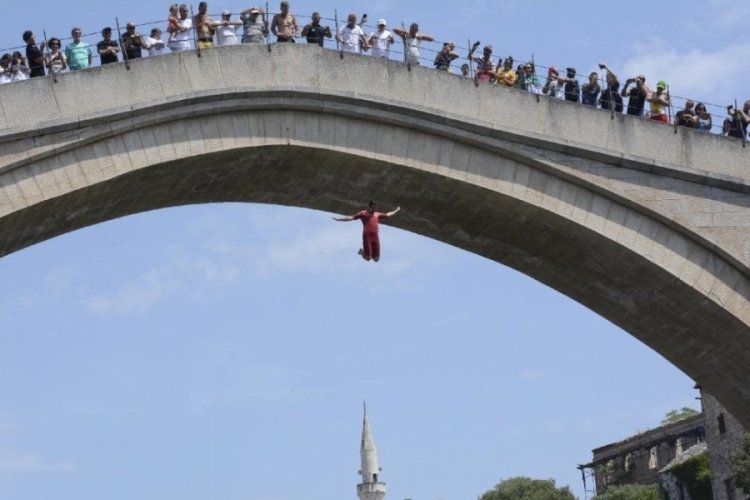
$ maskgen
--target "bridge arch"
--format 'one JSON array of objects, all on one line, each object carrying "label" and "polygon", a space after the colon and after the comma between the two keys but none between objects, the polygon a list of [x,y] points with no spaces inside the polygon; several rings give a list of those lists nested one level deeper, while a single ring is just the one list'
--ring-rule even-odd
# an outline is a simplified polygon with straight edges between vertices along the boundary
[{"label": "bridge arch", "polygon": [[[3,113],[0,124],[0,256],[84,226],[143,211],[184,204],[235,201],[273,203],[347,214],[370,198],[401,204],[406,210],[392,224],[511,266],[575,299],[642,340],[718,397],[745,425],[750,426],[750,249],[744,227],[750,202],[744,150],[717,137],[682,131],[557,101],[537,100],[529,94],[487,87],[450,75],[355,55],[340,61],[338,54],[308,46],[264,48],[241,46],[204,51],[202,58],[183,53],[133,63],[129,74],[120,65],[63,75],[57,85],[46,79],[2,88]],[[42,111],[24,115],[17,108],[38,95]],[[134,82],[159,82],[158,88],[132,89]],[[82,88],[91,98],[76,106]],[[310,66],[314,76],[296,70]]]}]

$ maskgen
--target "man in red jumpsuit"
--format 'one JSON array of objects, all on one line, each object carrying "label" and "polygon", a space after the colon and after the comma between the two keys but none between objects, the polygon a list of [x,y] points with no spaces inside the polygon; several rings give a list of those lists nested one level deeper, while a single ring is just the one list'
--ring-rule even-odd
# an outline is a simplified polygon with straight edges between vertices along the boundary
[{"label": "man in red jumpsuit", "polygon": [[337,221],[346,221],[361,220],[363,225],[363,247],[357,252],[367,261],[372,260],[378,263],[380,256],[380,246],[378,232],[379,226],[378,221],[392,216],[400,210],[400,206],[390,212],[384,213],[375,211],[376,205],[373,201],[370,201],[367,210],[363,210],[351,216],[339,217],[332,217]]}]

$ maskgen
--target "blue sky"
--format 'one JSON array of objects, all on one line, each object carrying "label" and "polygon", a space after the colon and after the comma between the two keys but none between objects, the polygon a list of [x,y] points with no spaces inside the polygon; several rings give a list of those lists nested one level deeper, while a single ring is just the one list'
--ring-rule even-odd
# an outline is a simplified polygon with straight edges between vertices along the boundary
[{"label": "blue sky", "polygon": [[[555,479],[584,497],[577,465],[590,459],[590,449],[657,425],[667,410],[696,404],[691,380],[632,337],[571,300],[504,266],[419,236],[388,227],[382,229],[383,259],[379,264],[364,264],[357,256],[360,223],[334,223],[328,214],[303,209],[245,204],[211,204],[143,213],[70,233],[0,259],[0,499],[179,499],[322,500],[355,498],[362,402],[366,398],[390,499],[472,499],[503,478],[519,475]],[[605,61],[623,77],[642,71],[649,80],[669,79],[675,92],[723,104],[746,99],[750,37],[740,23],[750,18],[750,3],[706,0],[684,2],[665,17],[652,19],[647,10],[666,6],[636,1],[611,21],[584,3],[466,1],[459,5],[436,2],[348,4],[291,2],[293,13],[368,12],[371,20],[386,16],[392,26],[416,20],[437,39],[477,39],[492,43],[497,54],[534,55],[538,64],[575,65],[582,73]],[[59,36],[78,24],[88,33],[111,23],[106,16],[135,21],[160,19],[168,7],[138,0],[116,8],[82,0],[74,9],[51,2],[40,2],[32,19],[26,6],[14,1],[0,23],[0,46],[15,46],[25,28]],[[210,12],[248,7],[232,2],[210,4]],[[630,21],[639,6],[643,14]]]}]

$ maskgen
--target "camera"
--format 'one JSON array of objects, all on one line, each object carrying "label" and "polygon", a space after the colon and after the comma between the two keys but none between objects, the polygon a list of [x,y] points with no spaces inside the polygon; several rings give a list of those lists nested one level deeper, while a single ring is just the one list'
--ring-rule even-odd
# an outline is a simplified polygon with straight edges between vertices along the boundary
[{"label": "camera", "polygon": [[476,41],[473,45],[474,48],[478,47],[481,43],[480,41]]},{"label": "camera", "polygon": [[604,70],[606,66],[605,64],[601,64],[601,63],[597,66],[599,66],[600,70]]}]

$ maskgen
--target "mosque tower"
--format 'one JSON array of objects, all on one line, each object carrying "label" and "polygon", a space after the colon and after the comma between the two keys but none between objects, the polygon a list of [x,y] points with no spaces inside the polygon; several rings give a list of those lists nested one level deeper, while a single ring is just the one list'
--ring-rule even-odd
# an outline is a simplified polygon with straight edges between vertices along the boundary
[{"label": "mosque tower", "polygon": [[365,404],[364,409],[364,413],[362,435],[360,452],[361,458],[361,469],[359,472],[362,477],[362,482],[357,485],[357,493],[360,500],[381,500],[385,497],[386,491],[385,483],[379,480],[381,470],[378,464],[377,452],[371,431]]}]

